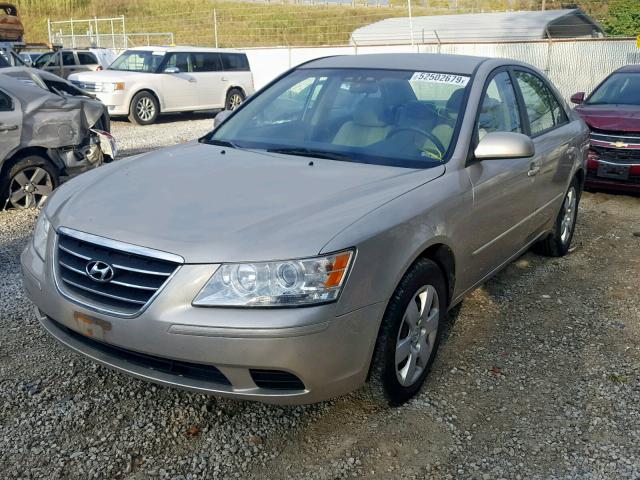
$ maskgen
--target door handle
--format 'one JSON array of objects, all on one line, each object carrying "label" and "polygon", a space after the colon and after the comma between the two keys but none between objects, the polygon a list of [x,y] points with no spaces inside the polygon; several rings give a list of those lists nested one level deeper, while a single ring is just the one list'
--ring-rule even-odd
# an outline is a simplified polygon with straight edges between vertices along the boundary
[{"label": "door handle", "polygon": [[225,77],[221,77],[221,81],[225,82],[229,80]]},{"label": "door handle", "polygon": [[198,81],[195,78],[191,77],[187,80],[192,83],[196,83]]},{"label": "door handle", "polygon": [[0,125],[0,132],[3,132],[14,131],[18,129],[18,125]]},{"label": "door handle", "polygon": [[529,177],[533,177],[537,175],[540,171],[540,167],[532,165],[531,165],[530,169],[527,173],[528,178]]}]

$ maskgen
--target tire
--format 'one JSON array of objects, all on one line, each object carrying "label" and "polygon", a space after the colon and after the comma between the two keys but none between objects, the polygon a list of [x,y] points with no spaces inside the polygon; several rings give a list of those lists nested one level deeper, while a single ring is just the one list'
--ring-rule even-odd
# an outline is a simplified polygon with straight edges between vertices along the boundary
[{"label": "tire", "polygon": [[51,193],[59,184],[59,177],[57,169],[48,159],[37,155],[30,155],[9,162],[4,169],[4,173],[0,181],[0,210],[7,208],[16,208],[20,209],[37,208],[42,207]]},{"label": "tire", "polygon": [[[442,327],[446,315],[447,303],[445,279],[439,267],[430,259],[420,259],[411,268],[402,279],[391,298],[382,321],[370,370],[369,382],[367,387],[373,400],[384,405],[399,406],[417,394],[421,388],[434,360],[441,339]],[[411,324],[417,325],[412,329]]]},{"label": "tire", "polygon": [[238,108],[245,98],[245,96],[241,89],[233,88],[228,91],[226,98],[225,105],[225,109],[232,111]]},{"label": "tire", "polygon": [[140,125],[149,125],[155,123],[156,120],[160,112],[159,104],[154,95],[147,91],[137,92],[132,99],[130,107],[130,112],[128,117],[131,122]]},{"label": "tire", "polygon": [[578,211],[578,207],[581,195],[580,183],[578,179],[574,177],[566,193],[562,205],[555,222],[553,231],[546,237],[534,245],[533,249],[535,253],[546,256],[555,257],[560,257],[564,256],[569,252],[571,243],[575,229]]}]

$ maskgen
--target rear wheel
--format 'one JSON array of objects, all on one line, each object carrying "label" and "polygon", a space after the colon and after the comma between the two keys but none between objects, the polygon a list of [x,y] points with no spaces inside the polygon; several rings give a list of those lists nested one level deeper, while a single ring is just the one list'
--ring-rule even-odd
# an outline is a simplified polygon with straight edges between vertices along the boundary
[{"label": "rear wheel", "polygon": [[51,193],[59,184],[59,177],[55,168],[49,160],[36,155],[31,155],[12,162],[5,171],[5,175],[0,180],[0,207],[10,207],[20,209],[37,208],[42,207]]},{"label": "rear wheel", "polygon": [[236,109],[241,105],[245,98],[244,93],[239,89],[234,89],[230,90],[227,94],[226,102],[225,105],[225,109],[232,111]]},{"label": "rear wheel", "polygon": [[438,266],[430,259],[419,259],[400,282],[389,303],[382,322],[372,363],[368,387],[376,400],[393,406],[402,404],[418,393],[432,365],[440,342],[441,328],[446,311],[446,295],[445,280]]},{"label": "rear wheel", "polygon": [[574,178],[569,187],[566,193],[552,233],[538,243],[534,245],[534,251],[538,254],[555,257],[560,257],[566,255],[569,251],[574,232],[577,219],[578,208],[580,197],[580,184],[577,178]]},{"label": "rear wheel", "polygon": [[130,107],[129,119],[130,121],[139,125],[149,125],[155,122],[159,114],[159,105],[157,100],[154,95],[149,92],[144,91],[136,94],[133,98]]}]

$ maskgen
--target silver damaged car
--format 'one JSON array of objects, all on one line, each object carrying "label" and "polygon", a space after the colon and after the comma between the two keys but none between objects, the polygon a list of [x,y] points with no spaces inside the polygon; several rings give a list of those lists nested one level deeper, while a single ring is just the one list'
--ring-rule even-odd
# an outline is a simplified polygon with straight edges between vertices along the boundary
[{"label": "silver damaged car", "polygon": [[318,402],[366,386],[377,398],[396,406],[418,393],[435,357],[447,312],[471,291],[529,248],[550,256],[565,256],[572,241],[584,175],[589,131],[540,71],[517,61],[446,55],[396,54],[331,57],[310,61],[282,75],[232,113],[221,113],[213,131],[200,140],[131,158],[83,174],[56,190],[39,216],[33,238],[22,254],[23,282],[44,328],[66,346],[102,364],[149,381],[222,396],[284,404]]}]

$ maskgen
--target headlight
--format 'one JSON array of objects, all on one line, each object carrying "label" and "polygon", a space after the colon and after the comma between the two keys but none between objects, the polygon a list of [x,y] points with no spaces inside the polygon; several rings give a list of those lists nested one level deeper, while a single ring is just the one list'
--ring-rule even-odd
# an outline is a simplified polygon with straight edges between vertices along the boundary
[{"label": "headlight", "polygon": [[34,249],[40,258],[44,261],[46,257],[46,249],[48,236],[51,225],[43,210],[41,211],[37,220],[33,236],[33,245]]},{"label": "headlight", "polygon": [[344,284],[353,256],[353,250],[311,258],[272,262],[221,265],[195,299],[192,305],[199,306],[266,307],[299,306],[331,302],[337,299]]},{"label": "headlight", "polygon": [[105,83],[107,82],[100,84],[101,85],[100,90],[101,91],[105,93],[111,93],[115,91],[122,90],[124,90],[125,85],[123,82],[111,83]]}]

